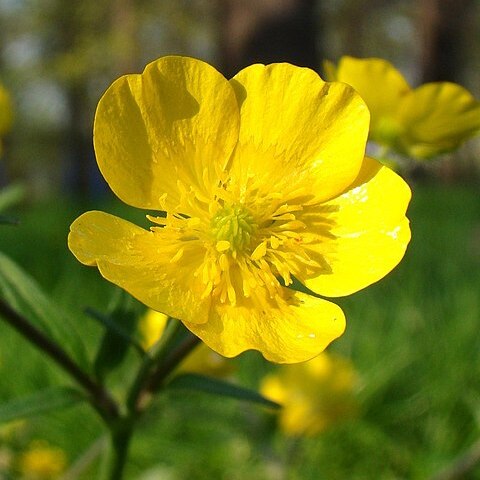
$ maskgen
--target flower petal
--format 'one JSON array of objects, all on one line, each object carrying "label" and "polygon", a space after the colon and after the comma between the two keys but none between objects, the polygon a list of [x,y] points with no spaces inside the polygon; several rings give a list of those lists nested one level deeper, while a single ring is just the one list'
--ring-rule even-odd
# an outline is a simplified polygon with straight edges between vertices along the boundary
[{"label": "flower petal", "polygon": [[367,107],[358,95],[348,86],[337,82],[326,83],[312,70],[285,64],[274,64],[266,66],[257,64],[240,71],[231,81],[236,93],[240,107],[240,126],[239,141],[230,171],[233,176],[237,176],[243,184],[253,178],[266,185],[280,188],[278,182],[283,184],[286,178],[305,189],[309,194],[322,201],[337,195],[353,181],[358,172],[363,158],[368,131],[369,115]]},{"label": "flower petal", "polygon": [[246,350],[252,349],[259,350],[267,360],[278,363],[297,363],[313,358],[326,348],[328,344],[343,333],[345,328],[345,317],[339,306],[322,299],[285,289],[285,300],[289,304],[283,308],[274,307],[261,309],[250,307],[244,303],[236,306],[222,305],[213,310],[208,322],[201,325],[184,322],[187,327],[204,341],[210,348],[227,357],[233,357]]},{"label": "flower petal", "polygon": [[[120,218],[98,211],[90,211],[82,215],[72,224],[68,240],[69,248],[79,261],[85,265],[96,266],[104,278],[122,288],[149,307],[175,318],[185,319],[191,322],[206,322],[210,305],[210,297],[200,300],[201,296],[197,286],[192,281],[192,273],[204,257],[194,252],[189,255],[188,262],[189,268],[180,268],[179,263],[172,263],[165,259],[163,241],[154,232],[148,231]],[[172,251],[170,258],[174,257]]]},{"label": "flower petal", "polygon": [[416,89],[406,98],[401,111],[401,119],[405,132],[401,139],[407,154],[419,158],[426,158],[455,149],[466,139],[480,132],[480,103],[465,89],[457,84],[446,82],[424,84]]},{"label": "flower petal", "polygon": [[333,297],[351,294],[381,279],[397,265],[403,256],[410,239],[409,222],[404,215],[411,195],[410,189],[403,179],[394,172],[373,159],[366,158],[358,177],[346,192],[337,198],[323,205],[317,216],[302,221],[316,222],[320,218],[326,219],[330,226],[328,234],[311,245],[305,246],[315,255],[320,255],[328,266],[324,273],[312,278],[299,278],[307,287],[322,295]]},{"label": "flower petal", "polygon": [[190,188],[205,192],[218,180],[218,172],[223,170],[237,141],[239,117],[237,103],[231,86],[221,74],[208,64],[192,58],[171,56],[161,58],[147,66],[142,74],[123,76],[113,83],[101,99],[96,112],[94,128],[94,144],[99,168],[112,189],[121,200],[136,207],[161,210],[177,207],[179,202],[179,182]]},{"label": "flower petal", "polygon": [[411,90],[405,79],[397,69],[391,64],[383,59],[375,58],[360,59],[348,56],[345,56],[340,59],[336,73],[338,81],[344,82],[352,86],[359,93],[366,103],[371,113],[371,133],[374,138],[377,128],[384,128],[385,119],[390,118],[395,118],[401,101]]}]

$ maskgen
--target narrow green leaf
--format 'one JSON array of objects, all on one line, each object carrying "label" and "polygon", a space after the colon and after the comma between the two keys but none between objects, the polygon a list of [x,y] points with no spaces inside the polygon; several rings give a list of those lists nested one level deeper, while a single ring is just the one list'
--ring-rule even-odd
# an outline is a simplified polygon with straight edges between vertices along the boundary
[{"label": "narrow green leaf", "polygon": [[54,387],[28,396],[15,399],[0,405],[0,423],[5,423],[14,420],[33,416],[59,409],[67,408],[85,400],[86,399],[81,393],[74,389],[69,387]]},{"label": "narrow green leaf", "polygon": [[[102,316],[101,320],[106,329],[94,362],[94,370],[97,378],[103,379],[109,373],[120,366],[131,346],[135,346],[136,350],[143,353],[143,350],[134,339],[134,335],[137,328],[138,319],[140,312],[140,307],[143,311],[144,307],[137,301],[127,293],[122,290],[118,289],[116,297],[114,298],[107,314]],[[96,315],[97,320],[101,319]]]},{"label": "narrow green leaf", "polygon": [[124,329],[114,321],[111,317],[96,310],[90,307],[85,308],[85,313],[92,318],[102,325],[108,331],[122,338],[124,342],[128,343],[139,352],[142,356],[146,354],[139,342]]},{"label": "narrow green leaf", "polygon": [[199,391],[211,394],[223,396],[246,401],[277,409],[282,406],[264,397],[256,391],[218,379],[196,374],[190,374],[186,373],[175,377],[167,384],[167,389],[184,390],[192,390]]},{"label": "narrow green leaf", "polygon": [[0,225],[17,225],[19,222],[20,221],[16,218],[10,216],[0,215]]},{"label": "narrow green leaf", "polygon": [[88,365],[85,347],[80,336],[64,312],[47,297],[33,279],[4,254],[0,252],[0,295],[11,307],[64,348],[69,353],[83,366]]},{"label": "narrow green leaf", "polygon": [[25,196],[26,190],[24,186],[20,184],[12,184],[6,187],[5,187],[0,190],[0,211],[4,211],[9,208],[21,202]]}]

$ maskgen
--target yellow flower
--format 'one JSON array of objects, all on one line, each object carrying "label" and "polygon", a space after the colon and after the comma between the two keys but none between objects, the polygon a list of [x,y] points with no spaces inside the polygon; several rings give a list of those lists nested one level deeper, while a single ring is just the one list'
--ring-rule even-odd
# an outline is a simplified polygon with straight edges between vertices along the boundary
[{"label": "yellow flower", "polygon": [[66,454],[61,449],[53,447],[44,442],[34,442],[28,450],[22,454],[19,460],[19,469],[25,479],[32,480],[47,480],[56,478],[64,471],[67,464]]},{"label": "yellow flower", "polygon": [[352,88],[341,83],[324,83],[315,72],[287,64],[255,65],[245,68],[229,81],[207,63],[192,58],[169,56],[149,64],[141,75],[126,75],[113,83],[99,102],[94,123],[94,144],[99,168],[116,195],[125,202],[138,208],[165,211],[158,216],[147,216],[153,224],[149,231],[109,214],[93,210],[82,215],[70,226],[69,247],[80,262],[97,267],[105,278],[123,288],[151,308],[178,319],[212,349],[229,358],[249,349],[259,350],[269,361],[293,363],[313,358],[344,331],[345,321],[342,309],[327,300],[288,288],[294,277],[318,294],[334,297],[348,295],[384,277],[401,259],[411,235],[405,213],[411,190],[400,177],[374,160],[363,158],[370,118],[365,104]]},{"label": "yellow flower", "polygon": [[139,330],[141,338],[140,343],[144,350],[149,350],[161,337],[165,329],[168,320],[168,316],[154,310],[149,309],[144,316],[140,319],[139,326]]},{"label": "yellow flower", "polygon": [[13,110],[10,96],[6,89],[0,84],[0,136],[8,132],[11,126],[13,119]]},{"label": "yellow flower", "polygon": [[326,65],[327,77],[352,85],[364,99],[371,113],[370,138],[375,141],[408,156],[419,159],[426,159],[458,148],[464,141],[480,132],[480,103],[465,89],[459,85],[448,82],[437,82],[424,84],[415,89],[411,88],[400,72],[387,61],[377,58],[361,59],[345,56],[340,59],[337,69],[331,64]]},{"label": "yellow flower", "polygon": [[[9,94],[5,88],[0,84],[0,138],[4,135],[10,130],[13,120],[13,111],[11,99]],[[0,154],[2,150],[1,140],[0,141]]]},{"label": "yellow flower", "polygon": [[354,392],[357,380],[357,375],[351,363],[346,359],[325,352],[315,358],[302,364],[282,366],[278,371],[265,377],[261,384],[260,391],[266,397],[281,404],[282,408],[279,412],[279,425],[285,434],[293,436],[305,435],[310,436],[316,435],[339,421],[350,417],[355,414],[357,407]]},{"label": "yellow flower", "polygon": [[[227,362],[226,359],[202,343],[201,343],[184,359],[176,369],[176,373],[195,373],[217,377],[223,377],[232,373],[234,369],[232,364]],[[141,344],[146,351],[151,348],[161,337],[165,329],[169,317],[159,312],[149,309],[139,322],[139,328],[141,336]]]}]

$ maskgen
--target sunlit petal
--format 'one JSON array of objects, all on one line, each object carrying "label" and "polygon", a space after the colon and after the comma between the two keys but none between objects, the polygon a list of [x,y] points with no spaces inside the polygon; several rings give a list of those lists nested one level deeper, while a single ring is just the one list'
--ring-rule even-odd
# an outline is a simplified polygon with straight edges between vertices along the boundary
[{"label": "sunlit petal", "polygon": [[162,58],[148,65],[142,74],[124,76],[115,81],[100,100],[95,117],[94,132],[94,144],[99,168],[112,189],[121,200],[136,207],[160,210],[177,207],[180,201],[181,187],[193,187],[204,193],[218,180],[218,174],[225,167],[238,138],[238,107],[231,87],[226,79],[212,67],[204,62],[192,58],[171,56]]},{"label": "sunlit petal", "polygon": [[320,201],[328,199],[344,190],[356,177],[362,161],[368,132],[369,114],[367,108],[358,95],[349,87],[340,83],[326,83],[312,70],[285,64],[253,65],[239,72],[231,81],[239,100],[241,120],[239,140],[231,170],[232,174],[238,177],[243,184],[253,177],[271,188],[288,177],[290,181],[302,186],[308,193]]},{"label": "sunlit petal", "polygon": [[345,317],[339,306],[324,300],[298,292],[286,291],[284,299],[286,303],[282,308],[272,304],[269,308],[251,308],[247,305],[233,307],[229,305],[219,306],[213,311],[207,325],[185,323],[188,328],[211,348],[224,356],[233,357],[244,351],[251,349],[259,350],[267,360],[278,363],[293,363],[305,361],[317,355],[331,342],[342,334],[345,328]]},{"label": "sunlit petal", "polygon": [[211,298],[201,299],[192,279],[192,268],[201,263],[202,257],[192,252],[187,260],[188,266],[184,269],[176,263],[169,262],[168,258],[173,258],[173,253],[168,257],[165,251],[168,247],[162,244],[161,238],[153,232],[145,230],[123,219],[98,211],[90,211],[82,215],[72,224],[68,240],[70,249],[81,263],[88,265],[96,265],[103,277],[127,291],[147,306],[175,318],[187,319],[191,322],[206,322]]},{"label": "sunlit petal", "polygon": [[[327,266],[324,273],[313,278],[302,279],[309,288],[322,295],[333,297],[347,295],[359,290],[381,279],[397,265],[403,256],[410,239],[409,223],[405,216],[405,212],[411,193],[407,184],[393,171],[374,160],[366,158],[358,178],[344,194],[324,205],[318,216],[328,219],[330,227],[327,235],[308,247],[323,258]],[[316,221],[313,215],[311,222]]]}]

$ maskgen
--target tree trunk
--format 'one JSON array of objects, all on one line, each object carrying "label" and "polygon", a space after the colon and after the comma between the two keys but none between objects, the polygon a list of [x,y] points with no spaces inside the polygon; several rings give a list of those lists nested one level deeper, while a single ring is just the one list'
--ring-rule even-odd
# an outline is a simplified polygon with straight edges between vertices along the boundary
[{"label": "tree trunk", "polygon": [[472,9],[475,5],[475,0],[422,0],[421,9],[422,51],[421,55],[422,77],[422,82],[441,81],[450,81],[462,83],[465,65],[467,64],[466,55],[468,51],[467,42],[471,36],[467,34],[472,31]]},{"label": "tree trunk", "polygon": [[318,15],[315,8],[316,0],[219,0],[220,20],[221,69],[227,77],[231,77],[242,68],[253,63],[289,62],[301,66],[307,66],[317,70],[319,66],[319,55],[317,41],[317,29]]}]

